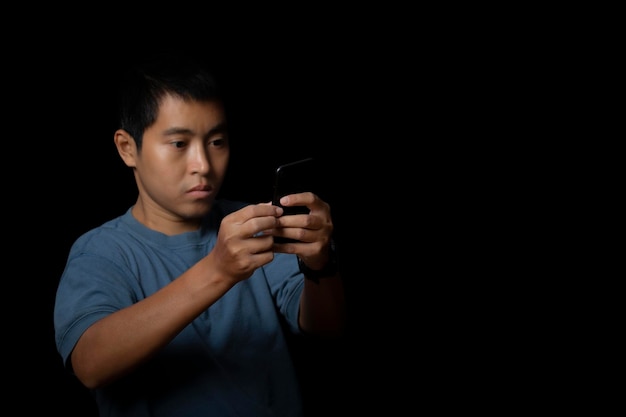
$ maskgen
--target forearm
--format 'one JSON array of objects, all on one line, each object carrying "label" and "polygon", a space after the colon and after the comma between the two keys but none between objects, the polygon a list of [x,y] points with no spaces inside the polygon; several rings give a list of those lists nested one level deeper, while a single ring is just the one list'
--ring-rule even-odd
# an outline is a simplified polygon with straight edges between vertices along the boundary
[{"label": "forearm", "polygon": [[201,261],[171,283],[157,292],[133,305],[118,311],[93,324],[81,337],[72,352],[71,359],[74,373],[87,388],[94,388],[105,385],[130,372],[171,341],[180,331],[230,289],[234,283],[211,274],[208,262]]},{"label": "forearm", "polygon": [[334,276],[320,279],[318,283],[305,278],[305,284],[300,303],[299,323],[302,330],[306,333],[329,337],[335,337],[339,336],[344,332],[346,325],[346,316],[345,293],[343,283],[338,273]]}]

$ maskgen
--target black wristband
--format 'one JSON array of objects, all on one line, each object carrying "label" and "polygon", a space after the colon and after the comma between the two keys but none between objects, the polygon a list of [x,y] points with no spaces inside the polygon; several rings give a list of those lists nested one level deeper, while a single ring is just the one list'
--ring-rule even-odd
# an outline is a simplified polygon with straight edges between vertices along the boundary
[{"label": "black wristband", "polygon": [[309,268],[298,256],[298,263],[300,271],[303,273],[305,278],[315,282],[315,283],[319,283],[319,279],[324,278],[331,277],[336,275],[338,269],[337,264],[337,259],[335,246],[334,241],[331,240],[329,250],[329,256],[328,261],[322,269],[316,270]]}]

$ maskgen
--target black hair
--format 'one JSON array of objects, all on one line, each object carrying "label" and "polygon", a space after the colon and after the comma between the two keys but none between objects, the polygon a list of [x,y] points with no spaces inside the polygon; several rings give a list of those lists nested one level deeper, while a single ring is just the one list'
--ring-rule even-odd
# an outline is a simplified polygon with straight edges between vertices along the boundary
[{"label": "black hair", "polygon": [[139,151],[141,148],[144,131],[156,121],[162,99],[168,94],[186,100],[209,101],[216,101],[224,104],[224,100],[216,79],[206,63],[194,58],[189,54],[167,50],[155,53],[139,61],[122,77],[118,93],[118,127],[125,130],[134,138]]}]

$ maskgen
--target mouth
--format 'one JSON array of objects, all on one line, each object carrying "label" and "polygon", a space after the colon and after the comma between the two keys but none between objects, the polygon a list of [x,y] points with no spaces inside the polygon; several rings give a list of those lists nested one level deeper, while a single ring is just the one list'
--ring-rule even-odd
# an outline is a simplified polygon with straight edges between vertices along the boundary
[{"label": "mouth", "polygon": [[200,184],[194,187],[187,191],[190,192],[203,191],[208,192],[212,190],[212,188],[210,185],[206,184]]},{"label": "mouth", "polygon": [[205,184],[200,184],[190,189],[189,189],[187,193],[195,198],[202,199],[208,198],[213,192],[213,187],[209,185]]}]

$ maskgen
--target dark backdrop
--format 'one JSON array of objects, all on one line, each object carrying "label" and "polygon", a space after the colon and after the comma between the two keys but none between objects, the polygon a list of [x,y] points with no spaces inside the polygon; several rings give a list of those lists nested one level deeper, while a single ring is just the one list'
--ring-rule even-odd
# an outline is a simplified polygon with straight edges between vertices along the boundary
[{"label": "dark backdrop", "polygon": [[[377,121],[386,105],[379,97],[389,74],[376,74],[367,54],[333,48],[324,50],[314,43],[299,50],[283,47],[268,48],[261,42],[223,45],[204,45],[202,52],[211,61],[229,99],[229,118],[233,147],[231,163],[221,196],[255,202],[270,200],[275,166],[307,156],[316,157],[324,168],[325,198],[332,204],[342,268],[348,287],[351,321],[349,335],[340,344],[307,346],[294,343],[294,353],[300,369],[309,415],[331,415],[369,405],[389,383],[372,376],[387,367],[388,359],[377,353],[382,335],[391,331],[381,318],[384,307],[392,305],[382,289],[366,279],[379,257],[376,243],[364,231],[379,227],[381,178],[376,158],[390,145]],[[17,191],[5,206],[19,238],[12,250],[20,260],[8,306],[15,319],[7,321],[18,343],[9,344],[17,365],[14,382],[19,406],[25,410],[41,408],[67,416],[95,416],[93,402],[83,387],[63,370],[55,347],[52,318],[54,295],[71,244],[80,234],[124,212],[134,201],[136,192],[132,174],[117,155],[113,142],[115,106],[113,92],[115,81],[135,52],[146,46],[138,40],[128,43],[94,42],[87,49],[73,39],[39,39],[28,59],[16,60],[9,77],[17,92],[12,96],[11,130],[14,137],[5,143],[7,159],[16,167],[10,169],[12,189]]]},{"label": "dark backdrop", "polygon": [[[11,399],[21,411],[46,409],[51,414],[90,417],[94,407],[88,394],[63,370],[55,347],[52,320],[54,295],[70,246],[80,234],[124,212],[136,199],[133,176],[117,156],[112,140],[115,127],[112,87],[133,54],[162,44],[190,47],[216,64],[217,75],[228,92],[233,153],[222,195],[253,202],[270,200],[273,172],[278,164],[312,155],[326,167],[326,198],[331,202],[341,256],[340,264],[348,290],[350,325],[346,340],[334,346],[294,346],[310,415],[401,414],[430,407],[484,411],[497,405],[492,399],[516,396],[509,379],[520,374],[517,357],[506,358],[513,340],[502,336],[506,308],[491,308],[507,278],[509,265],[498,264],[497,250],[508,249],[501,238],[509,233],[508,220],[499,222],[497,235],[484,225],[508,209],[501,193],[509,188],[505,170],[491,168],[492,158],[508,165],[511,138],[519,140],[519,124],[502,123],[502,115],[511,111],[505,98],[516,93],[517,77],[507,78],[509,62],[500,61],[502,49],[476,42],[467,33],[436,24],[422,26],[412,13],[398,11],[382,16],[375,9],[370,17],[332,12],[305,25],[299,15],[278,25],[261,19],[253,26],[215,27],[214,12],[190,34],[188,22],[154,21],[147,32],[125,17],[111,21],[101,33],[56,21],[54,30],[37,30],[37,37],[7,33],[3,57],[3,213],[5,224],[4,342]],[[155,33],[173,38],[155,40]],[[497,272],[496,285],[488,279]]]}]

